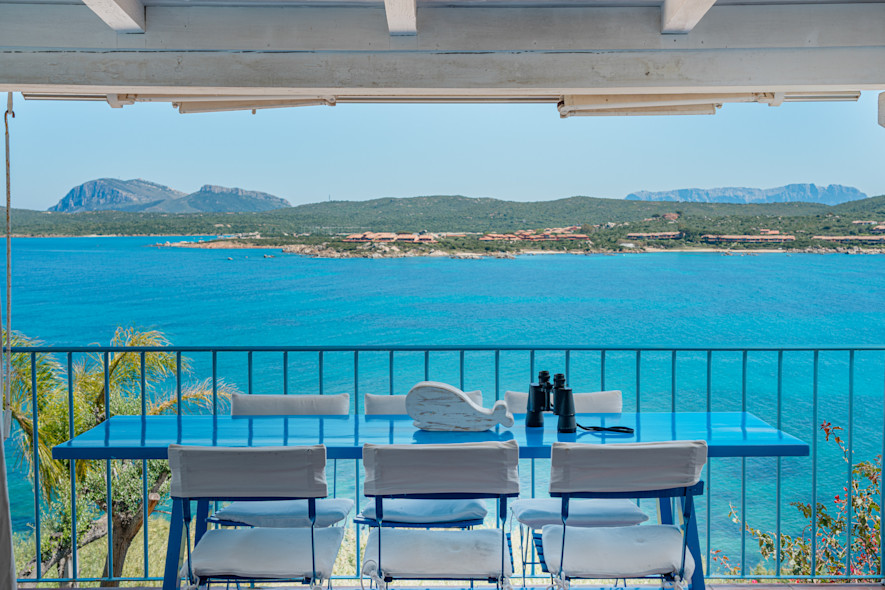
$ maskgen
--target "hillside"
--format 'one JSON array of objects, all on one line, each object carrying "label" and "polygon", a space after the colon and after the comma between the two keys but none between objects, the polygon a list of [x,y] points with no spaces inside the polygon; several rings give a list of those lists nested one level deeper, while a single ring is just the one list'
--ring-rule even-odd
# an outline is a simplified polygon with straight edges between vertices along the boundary
[{"label": "hillside", "polygon": [[627,195],[626,200],[681,202],[730,203],[739,203],[743,204],[756,203],[801,202],[835,205],[867,198],[865,194],[855,188],[838,185],[821,186],[812,184],[791,184],[784,186],[766,189],[739,187],[730,187],[707,189],[694,188],[655,192],[641,191]]},{"label": "hillside", "polygon": [[222,212],[249,212],[266,211],[291,206],[287,200],[265,193],[205,184],[199,191],[189,194],[165,186],[140,179],[124,180],[104,178],[87,182],[73,188],[54,206],[50,208],[50,212],[73,213],[92,211],[115,211],[175,213]]},{"label": "hillside", "polygon": [[885,196],[856,201],[832,207],[808,203],[781,203],[748,205],[709,203],[673,203],[573,197],[554,201],[522,203],[483,198],[476,199],[459,196],[430,196],[399,199],[381,199],[359,202],[325,202],[251,213],[178,213],[105,211],[66,213],[13,210],[13,231],[20,235],[128,235],[221,234],[256,232],[269,236],[300,233],[326,234],[361,231],[414,231],[485,232],[584,224],[629,223],[632,231],[658,227],[657,217],[670,212],[680,212],[679,224],[705,231],[740,233],[758,227],[770,227],[791,231],[860,231],[849,222],[855,219],[885,220]]},{"label": "hillside", "polygon": [[471,198],[460,196],[427,196],[399,199],[387,198],[361,202],[335,201],[303,205],[276,212],[274,217],[317,230],[345,231],[361,229],[386,229],[400,231],[506,231],[529,227],[559,226],[584,223],[595,224],[614,222],[637,221],[651,216],[677,211],[684,215],[719,216],[788,216],[824,213],[829,209],[822,205],[803,203],[786,203],[751,205],[646,202],[586,197],[573,197],[552,201],[530,202],[514,202],[485,198]]},{"label": "hillside", "polygon": [[146,212],[190,213],[203,212],[253,212],[273,210],[291,206],[289,202],[281,198],[265,193],[235,188],[229,188],[212,185],[204,185],[199,191],[177,198],[157,203],[143,209]]},{"label": "hillside", "polygon": [[55,206],[51,207],[48,211],[73,213],[75,212],[112,209],[124,211],[131,210],[138,210],[156,203],[183,197],[184,193],[159,184],[140,179],[124,180],[104,178],[86,182],[71,189]]}]

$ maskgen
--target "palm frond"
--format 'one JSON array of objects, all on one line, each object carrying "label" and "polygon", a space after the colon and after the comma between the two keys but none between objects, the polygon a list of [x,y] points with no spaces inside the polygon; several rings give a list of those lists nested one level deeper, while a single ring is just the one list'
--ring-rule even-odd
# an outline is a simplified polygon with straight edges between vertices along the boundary
[{"label": "palm frond", "polygon": [[[210,378],[197,383],[188,385],[182,389],[181,401],[183,406],[182,411],[186,410],[190,413],[203,413],[212,410],[216,404],[225,406],[230,398],[231,394],[240,391],[235,386],[222,381],[217,382],[216,390],[213,394],[212,382]],[[153,402],[148,409],[149,414],[154,415],[170,413],[178,409],[177,395],[173,393]]]}]

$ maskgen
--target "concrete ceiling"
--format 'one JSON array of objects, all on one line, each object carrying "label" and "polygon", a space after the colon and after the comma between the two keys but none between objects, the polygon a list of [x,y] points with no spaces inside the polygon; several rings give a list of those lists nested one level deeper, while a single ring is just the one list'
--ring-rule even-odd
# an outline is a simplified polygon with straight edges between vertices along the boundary
[{"label": "concrete ceiling", "polygon": [[140,101],[170,101],[186,112],[335,104],[356,101],[556,102],[560,115],[709,114],[726,102],[757,102],[771,107],[795,100],[853,100],[859,91],[885,89],[885,2],[831,2],[800,0],[453,0],[84,0],[0,0],[0,91],[20,91],[30,98],[101,99],[116,107]]}]

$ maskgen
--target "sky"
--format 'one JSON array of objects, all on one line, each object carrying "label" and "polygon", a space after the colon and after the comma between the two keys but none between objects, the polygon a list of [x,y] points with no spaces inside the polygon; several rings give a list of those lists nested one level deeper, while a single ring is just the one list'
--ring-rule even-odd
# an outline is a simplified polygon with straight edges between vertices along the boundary
[{"label": "sky", "polygon": [[575,117],[561,120],[554,104],[512,105],[338,105],[228,113],[180,114],[168,104],[141,103],[115,110],[102,102],[25,101],[15,94],[15,118],[10,122],[13,207],[43,210],[57,203],[72,187],[96,178],[142,178],[191,193],[206,183],[255,190],[283,197],[295,205],[326,200],[362,200],[385,197],[450,194],[518,201],[552,200],[576,195],[621,198],[634,191],[733,186],[768,188],[791,183],[842,184],[856,187],[870,196],[885,194],[885,129],[877,125],[877,94],[869,91],[856,103],[787,103],[779,107],[727,104],[714,116],[648,117]]}]

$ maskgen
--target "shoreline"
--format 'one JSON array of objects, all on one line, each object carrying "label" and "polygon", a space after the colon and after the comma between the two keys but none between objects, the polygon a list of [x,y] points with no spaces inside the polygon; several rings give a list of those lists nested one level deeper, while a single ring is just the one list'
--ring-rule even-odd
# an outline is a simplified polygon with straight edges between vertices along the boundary
[{"label": "shoreline", "polygon": [[323,244],[316,245],[296,244],[283,246],[243,243],[230,240],[220,240],[207,242],[171,242],[152,244],[155,248],[185,248],[219,250],[274,250],[284,254],[292,254],[315,258],[337,259],[352,258],[364,258],[369,259],[422,257],[464,259],[482,259],[486,258],[513,259],[519,256],[560,255],[572,255],[583,256],[600,255],[611,256],[615,255],[672,253],[679,254],[716,254],[724,256],[754,256],[760,254],[856,254],[860,255],[885,254],[885,249],[877,248],[866,249],[841,247],[832,248],[778,249],[766,248],[736,250],[732,249],[708,247],[686,248],[657,248],[651,247],[620,250],[590,250],[582,251],[526,249],[511,251],[475,252],[464,250],[447,251],[436,249],[401,249],[392,244],[373,244],[368,248],[342,250]]}]

